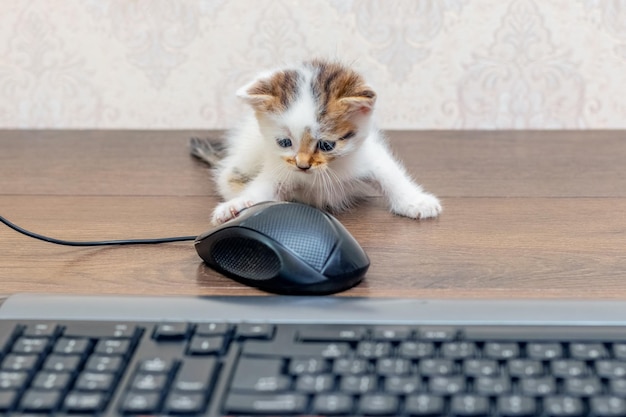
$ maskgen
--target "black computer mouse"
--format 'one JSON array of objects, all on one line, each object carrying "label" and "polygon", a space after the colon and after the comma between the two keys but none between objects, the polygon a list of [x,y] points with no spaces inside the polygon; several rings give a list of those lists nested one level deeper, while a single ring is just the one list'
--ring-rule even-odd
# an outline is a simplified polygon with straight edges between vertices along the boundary
[{"label": "black computer mouse", "polygon": [[252,206],[244,210],[235,218],[197,237],[195,241],[195,247],[199,255],[209,267],[237,281],[272,293],[300,295],[319,295],[336,293],[353,287],[362,280],[370,264],[367,255],[355,239],[339,221],[326,212],[305,204],[286,202],[264,202]]}]

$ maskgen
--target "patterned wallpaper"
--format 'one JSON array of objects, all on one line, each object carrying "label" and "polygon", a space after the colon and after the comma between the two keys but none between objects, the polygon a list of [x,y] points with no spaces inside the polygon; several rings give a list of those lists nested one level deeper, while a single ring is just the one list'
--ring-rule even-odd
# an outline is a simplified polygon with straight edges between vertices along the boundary
[{"label": "patterned wallpaper", "polygon": [[244,108],[233,93],[262,69],[316,56],[338,58],[362,71],[380,95],[377,112],[380,126],[387,129],[443,129],[626,128],[626,0],[149,0],[28,0],[0,2],[0,128],[226,128],[233,125]]}]

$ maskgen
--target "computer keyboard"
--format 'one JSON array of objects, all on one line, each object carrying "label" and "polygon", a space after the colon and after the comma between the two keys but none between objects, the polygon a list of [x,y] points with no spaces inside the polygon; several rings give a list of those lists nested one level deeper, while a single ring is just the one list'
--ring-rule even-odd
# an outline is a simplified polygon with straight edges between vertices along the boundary
[{"label": "computer keyboard", "polygon": [[221,297],[211,298],[58,297],[30,296],[12,297],[0,309],[0,415],[136,415],[279,416],[619,416],[626,415],[626,328],[624,303],[531,301],[523,302],[384,300],[294,297]]}]

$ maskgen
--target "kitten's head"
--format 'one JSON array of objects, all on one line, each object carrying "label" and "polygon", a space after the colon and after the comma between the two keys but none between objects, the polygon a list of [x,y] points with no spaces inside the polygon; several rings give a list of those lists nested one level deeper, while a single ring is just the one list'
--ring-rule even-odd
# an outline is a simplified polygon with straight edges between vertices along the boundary
[{"label": "kitten's head", "polygon": [[376,95],[359,74],[344,65],[318,60],[307,62],[300,67],[279,70],[263,74],[251,83],[239,90],[238,95],[251,105],[255,112],[263,135],[270,142],[266,146],[271,146],[281,158],[295,170],[306,171],[328,167],[332,161],[353,151],[369,133],[372,113],[376,99]]}]

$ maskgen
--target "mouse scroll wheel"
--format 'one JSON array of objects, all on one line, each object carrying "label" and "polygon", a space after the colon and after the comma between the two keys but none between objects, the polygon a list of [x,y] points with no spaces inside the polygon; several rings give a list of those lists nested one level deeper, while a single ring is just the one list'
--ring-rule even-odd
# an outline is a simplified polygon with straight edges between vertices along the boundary
[{"label": "mouse scroll wheel", "polygon": [[242,225],[256,230],[275,240],[293,252],[317,271],[321,271],[335,246],[337,238],[335,229],[323,212],[306,205],[300,205],[296,208],[276,206],[273,210],[267,210],[246,220]]}]

